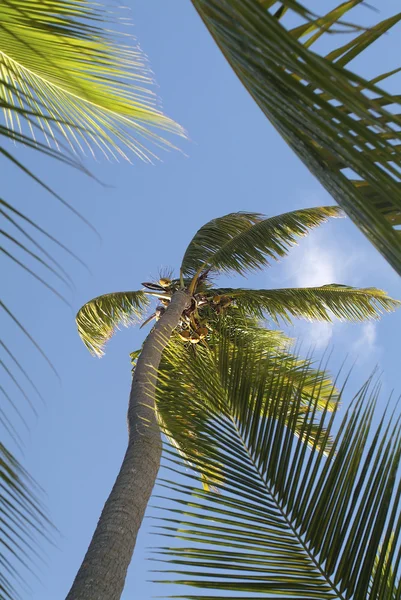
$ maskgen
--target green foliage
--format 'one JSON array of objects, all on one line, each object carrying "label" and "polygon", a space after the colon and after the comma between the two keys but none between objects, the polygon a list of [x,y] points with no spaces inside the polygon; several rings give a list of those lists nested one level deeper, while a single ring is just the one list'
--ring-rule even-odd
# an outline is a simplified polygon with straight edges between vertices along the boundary
[{"label": "green foliage", "polygon": [[[152,154],[145,148],[143,140],[150,140],[162,145],[171,145],[151,131],[153,127],[182,135],[182,129],[157,109],[154,94],[149,89],[153,82],[146,60],[137,46],[127,44],[127,34],[118,34],[117,30],[107,29],[102,25],[111,19],[107,8],[82,0],[4,0],[0,6],[0,82],[0,99],[9,132],[22,129],[21,117],[25,120],[29,133],[27,137],[33,139],[41,132],[45,142],[57,147],[63,137],[73,151],[88,151],[92,155],[97,147],[103,154],[128,158],[121,147],[125,147],[147,161]],[[2,130],[3,134],[13,137],[7,130]]]},{"label": "green foliage", "polygon": [[1,443],[0,445],[0,475],[2,522],[2,536],[1,541],[6,553],[1,552],[2,571],[0,575],[0,597],[4,600],[14,600],[18,597],[16,587],[22,584],[23,580],[16,569],[14,563],[8,555],[25,568],[30,568],[33,555],[38,555],[37,537],[43,536],[47,537],[51,526],[44,513],[36,494],[36,485],[27,473]]},{"label": "green foliage", "polygon": [[269,259],[277,260],[286,255],[290,247],[296,244],[296,237],[302,237],[308,234],[310,230],[325,222],[331,217],[342,217],[341,209],[333,206],[303,209],[268,218],[263,215],[255,213],[232,213],[210,221],[200,228],[191,241],[184,255],[180,271],[187,277],[208,269],[219,272],[236,272],[243,275],[249,270],[262,268],[269,264]]},{"label": "green foliage", "polygon": [[[213,411],[221,395],[227,395],[221,386],[221,378],[224,377],[223,369],[228,367],[228,363],[220,364],[216,358],[219,354],[222,344],[232,356],[244,348],[250,349],[263,361],[274,359],[281,367],[281,372],[271,368],[267,375],[269,379],[269,389],[278,386],[287,389],[295,402],[300,396],[299,413],[298,418],[289,424],[296,435],[302,435],[304,414],[313,399],[319,409],[331,412],[337,408],[338,395],[329,374],[324,370],[317,368],[310,359],[300,359],[292,350],[292,341],[281,332],[269,330],[261,327],[251,318],[233,318],[228,315],[217,319],[206,344],[198,346],[194,351],[188,350],[173,337],[164,354],[159,371],[156,403],[159,422],[163,432],[184,458],[188,457],[186,449],[190,446],[195,454],[199,453],[197,446],[197,432],[185,411],[177,410],[177,400],[183,393],[186,398],[198,399],[202,395],[202,402]],[[250,381],[258,382],[260,365],[250,361],[248,365],[248,376]],[[209,372],[209,380],[213,389],[213,396],[204,395],[202,380],[205,372]],[[203,485],[217,484],[212,470],[207,473],[201,473]],[[265,393],[257,410],[263,414],[266,404],[270,401],[269,394]],[[319,445],[312,432],[309,443]],[[207,410],[200,418],[208,418]],[[219,465],[215,462],[214,467],[219,472]],[[202,369],[198,369],[198,362],[202,362]],[[190,403],[185,405],[191,413]],[[186,431],[186,439],[182,438]],[[192,466],[197,464],[189,461]],[[326,450],[330,445],[328,440]]]},{"label": "green foliage", "polygon": [[127,327],[137,322],[143,315],[150,303],[144,292],[140,291],[120,292],[110,294],[106,294],[93,299],[84,305],[77,314],[76,321],[79,335],[87,348],[92,354],[100,357],[104,354],[103,347],[111,337],[117,328],[122,325]]},{"label": "green foliage", "polygon": [[359,289],[337,284],[330,284],[319,287],[305,288],[273,289],[263,290],[220,288],[213,290],[216,294],[224,296],[233,300],[235,306],[242,312],[262,318],[267,317],[277,324],[280,318],[290,324],[293,318],[302,318],[314,321],[332,321],[334,317],[341,320],[358,322],[378,318],[384,312],[391,312],[401,306],[400,302],[391,298],[382,290],[374,288]]},{"label": "green foliage", "polygon": [[[127,152],[132,152],[141,159],[149,161],[156,156],[146,148],[146,142],[154,142],[157,146],[172,147],[171,143],[157,135],[156,130],[184,135],[182,128],[160,112],[152,88],[153,80],[148,64],[136,44],[128,34],[119,32],[110,22],[113,14],[106,7],[83,0],[6,0],[0,4],[0,103],[5,119],[5,125],[0,125],[0,134],[9,140],[18,141],[49,156],[86,171],[75,155],[79,153],[95,155],[98,150],[102,155],[129,159]],[[44,246],[42,241],[54,243],[81,262],[74,254],[37,223],[16,209],[12,204],[0,198],[0,212],[5,219],[6,229],[3,233],[10,244],[10,251],[4,249],[5,255],[18,267],[23,269],[63,300],[63,293],[49,283],[46,276],[40,278],[35,268],[39,263],[62,284],[71,286],[71,279],[62,266]],[[0,147],[0,154],[18,166],[64,205],[81,217],[68,203],[38,178],[4,147]],[[18,258],[13,251],[17,246],[22,259]]]},{"label": "green foliage", "polygon": [[130,359],[132,367],[134,368],[139,357],[141,353],[142,349],[140,349],[130,353]]},{"label": "green foliage", "polygon": [[[375,74],[374,79],[368,81],[348,69],[350,62],[364,53],[374,41],[386,35],[391,27],[399,23],[401,12],[365,30],[344,22],[344,17],[353,7],[362,4],[362,0],[350,0],[342,3],[325,15],[318,17],[296,0],[191,0],[194,6],[234,71],[269,120],[285,140],[344,210],[396,270],[401,274],[401,201],[400,184],[401,162],[400,96],[388,93],[380,87],[385,79],[399,72],[399,67],[387,73]],[[337,46],[324,57],[313,51],[311,46],[329,36],[339,41]],[[344,33],[352,34],[352,39],[344,42]]]},{"label": "green foliage", "polygon": [[[381,313],[395,310],[401,303],[389,297],[384,291],[374,288],[359,289],[337,284],[331,284],[316,288],[271,290],[254,290],[213,287],[208,278],[210,271],[234,271],[243,274],[252,269],[268,264],[268,259],[284,256],[289,248],[296,243],[296,236],[305,236],[309,231],[331,217],[337,217],[342,213],[338,207],[322,207],[296,211],[268,219],[256,213],[232,213],[209,222],[197,232],[186,250],[181,268],[183,286],[193,295],[192,305],[184,312],[178,325],[179,331],[188,333],[192,339],[199,328],[215,328],[220,314],[229,315],[233,329],[247,330],[258,326],[248,320],[250,316],[261,318],[267,316],[277,323],[280,317],[289,323],[294,318],[329,321],[334,317],[349,321],[361,321],[379,317]],[[94,354],[101,356],[106,342],[120,324],[129,325],[142,317],[149,303],[147,296],[159,298],[166,306],[181,282],[177,280],[170,280],[169,286],[163,288],[154,284],[146,284],[144,291],[107,294],[90,301],[81,308],[77,316],[78,332],[88,349]],[[143,322],[142,327],[155,317],[156,313]]]},{"label": "green foliage", "polygon": [[[397,475],[401,451],[400,418],[395,415],[382,417],[377,427],[371,426],[379,388],[370,379],[359,391],[341,420],[335,426],[335,414],[318,408],[319,383],[307,403],[303,401],[301,389],[274,351],[255,349],[250,340],[233,345],[226,335],[209,352],[207,359],[192,359],[180,378],[165,374],[159,393],[159,404],[166,404],[165,393],[181,400],[173,406],[177,425],[171,420],[175,442],[196,471],[188,472],[172,447],[166,447],[167,467],[175,479],[160,479],[170,503],[156,529],[172,543],[156,551],[167,565],[163,572],[163,582],[181,583],[201,588],[202,596],[192,592],[176,597],[213,600],[232,594],[239,598],[271,597],[334,599],[363,598],[386,600],[399,598],[400,589],[397,574],[401,553],[399,538],[401,523],[401,484]],[[200,485],[211,473],[215,489],[204,490]],[[307,377],[309,365],[305,363],[296,376]],[[176,358],[174,351],[164,357],[175,366]],[[178,426],[182,419],[186,429]],[[294,436],[295,425],[299,436]]]},{"label": "green foliage", "polygon": [[[185,581],[201,587],[242,593],[242,599],[249,592],[294,593],[293,597],[335,598],[337,582],[331,582],[331,572],[322,580],[326,558],[320,556],[320,546],[310,549],[299,529],[303,524],[304,513],[295,517],[296,494],[306,488],[313,497],[309,506],[320,506],[313,493],[319,483],[316,476],[325,469],[323,458],[337,461],[338,439],[332,435],[332,420],[338,406],[339,395],[325,368],[315,366],[310,358],[300,359],[292,352],[284,335],[261,328],[257,320],[266,314],[273,319],[297,317],[328,320],[333,316],[357,321],[378,317],[382,311],[392,311],[400,304],[376,288],[356,289],[335,284],[318,288],[275,290],[216,289],[208,278],[210,271],[234,271],[243,274],[249,269],[262,267],[269,259],[283,256],[296,239],[331,216],[340,215],[337,207],[325,207],[293,212],[269,219],[254,213],[232,213],[208,223],[197,232],[184,255],[180,280],[168,279],[163,286],[145,282],[143,292],[108,294],[86,304],[77,315],[80,336],[91,352],[101,356],[103,345],[121,322],[128,324],[143,314],[146,295],[160,299],[166,311],[175,292],[181,285],[191,294],[191,302],[177,319],[177,327],[170,340],[162,340],[164,351],[158,373],[156,408],[159,424],[173,447],[172,470],[180,469],[180,457],[198,473],[190,476],[202,484],[204,492],[186,485],[171,484],[169,488],[181,494],[165,528],[167,536],[178,527],[180,536],[196,544],[196,548],[164,549],[173,563],[188,567]],[[325,491],[324,501],[338,514],[337,493],[353,493],[352,483],[357,476],[364,442],[357,439],[356,454],[348,454],[344,464],[354,466],[354,471],[344,470],[344,480],[337,489],[335,479],[330,478],[335,491]],[[235,552],[199,548],[203,541],[208,544],[235,545]],[[379,557],[370,573],[373,583],[384,572]],[[325,514],[310,535],[324,531]],[[379,550],[375,540],[369,539],[376,560]],[[131,353],[134,369],[141,351]],[[388,544],[383,545],[389,565],[391,560]],[[344,535],[333,530],[329,542]],[[345,512],[349,503],[347,497],[340,507]],[[382,506],[389,506],[387,495]],[[222,575],[215,573],[221,564]],[[304,579],[306,570],[312,579]]]},{"label": "green foliage", "polygon": [[[19,142],[86,172],[78,158],[78,152],[128,158],[127,152],[132,152],[141,159],[148,161],[155,155],[145,147],[147,142],[154,142],[157,146],[172,147],[170,142],[158,136],[156,130],[184,135],[181,127],[163,115],[157,107],[156,97],[151,90],[153,79],[147,62],[132,37],[110,23],[113,13],[107,7],[84,0],[4,0],[0,5],[0,106],[5,118],[5,125],[0,125],[0,137]],[[0,198],[0,213],[6,226],[2,232],[10,248],[3,248],[3,253],[17,268],[21,268],[65,302],[63,286],[72,287],[71,278],[60,263],[53,256],[54,244],[83,264],[78,257],[34,220],[25,215],[9,202]],[[0,155],[11,161],[90,226],[88,222],[62,198],[20,162],[6,147],[1,146]],[[29,338],[28,332],[10,308],[5,311]],[[44,277],[38,274],[36,266],[46,269]]]}]

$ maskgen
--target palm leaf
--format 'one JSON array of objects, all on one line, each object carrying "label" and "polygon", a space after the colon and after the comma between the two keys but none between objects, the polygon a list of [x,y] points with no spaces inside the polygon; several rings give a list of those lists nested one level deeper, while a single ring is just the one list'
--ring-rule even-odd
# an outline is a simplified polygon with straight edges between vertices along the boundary
[{"label": "palm leaf", "polygon": [[[194,6],[234,71],[269,120],[300,158],[356,224],[396,270],[401,274],[401,236],[398,228],[401,216],[400,173],[401,169],[400,96],[387,93],[379,86],[383,80],[399,70],[377,75],[370,82],[347,69],[350,62],[401,20],[401,12],[365,30],[343,23],[344,15],[363,0],[348,0],[324,16],[316,17],[301,4],[292,0],[283,0],[279,3],[265,0],[191,0]],[[313,52],[310,47],[327,34],[332,39],[335,31],[354,33],[353,40],[343,43],[344,35],[338,37],[340,44],[325,57]]]},{"label": "palm leaf", "polygon": [[248,314],[261,318],[266,316],[278,324],[280,318],[288,323],[292,323],[292,318],[302,318],[310,320],[325,321],[331,322],[334,317],[341,320],[355,322],[378,318],[384,312],[391,312],[401,306],[401,302],[392,299],[382,290],[374,288],[364,288],[360,289],[338,284],[330,284],[319,287],[307,288],[296,288],[264,290],[219,288],[212,291],[218,295],[222,295],[233,300],[236,307]]},{"label": "palm leaf", "polygon": [[[223,340],[232,344],[233,348],[242,347],[248,348],[251,346],[256,353],[266,357],[274,357],[282,366],[281,377],[285,377],[282,373],[287,372],[287,383],[301,393],[303,409],[313,397],[317,401],[319,410],[327,410],[331,412],[336,408],[338,401],[338,394],[333,392],[333,382],[329,372],[317,366],[315,361],[310,357],[300,359],[294,347],[294,340],[278,330],[272,330],[261,326],[259,316],[251,316],[245,312],[233,310],[218,317],[212,326],[213,334],[208,340],[208,347],[212,349]],[[273,370],[269,377],[275,377]]]},{"label": "palm leaf", "polygon": [[[318,410],[329,412],[335,411],[338,405],[338,394],[328,373],[320,368],[316,368],[310,359],[299,359],[292,351],[285,336],[279,337],[276,332],[254,327],[252,331],[252,339],[243,331],[233,332],[224,319],[208,341],[208,346],[198,346],[196,352],[187,349],[178,340],[173,338],[165,352],[160,366],[157,397],[157,415],[162,431],[184,459],[195,469],[198,464],[196,459],[203,451],[197,445],[198,429],[201,435],[203,425],[208,421],[209,409],[214,410],[217,404],[223,403],[227,393],[225,386],[226,375],[225,369],[230,367],[228,362],[219,360],[221,345],[229,350],[230,354],[252,347],[252,352],[257,352],[260,362],[268,361],[270,367],[273,363],[272,356],[281,369],[269,368],[264,390],[260,389],[260,364],[251,360],[247,363],[248,375],[249,411],[256,410],[263,415],[266,405],[272,402],[268,391],[278,385],[287,390],[293,401],[297,406],[297,417],[289,421],[289,425],[296,435],[303,436],[305,415],[312,401]],[[199,471],[203,487],[220,485],[222,476],[219,462],[212,458],[207,471]],[[195,425],[189,398],[199,399],[201,395],[206,410],[198,415],[199,421]],[[319,433],[312,419],[309,424],[311,429],[309,443],[320,447]],[[205,372],[209,372],[210,394],[203,394],[201,377]],[[185,411],[177,410],[177,398],[180,404],[182,397],[186,407]],[[330,440],[326,440],[324,451],[328,451],[330,447]],[[258,397],[258,402],[254,402],[253,394]],[[184,440],[182,435],[183,431],[187,432]]]},{"label": "palm leaf", "polygon": [[[299,420],[301,402],[284,383],[285,371],[273,355],[269,360],[253,351],[251,344],[232,350],[231,345],[222,343],[214,355],[221,382],[217,385],[208,365],[198,360],[195,373],[190,381],[198,381],[195,392],[189,393],[184,386],[175,408],[178,420],[185,415],[188,430],[175,429],[176,441],[186,444],[187,456],[203,474],[218,465],[214,478],[219,481],[219,492],[201,490],[198,475],[184,470],[173,449],[167,447],[168,469],[181,475],[159,481],[166,489],[170,506],[156,530],[172,543],[159,549],[159,555],[168,565],[163,571],[163,581],[191,585],[206,591],[206,595],[191,593],[176,597],[213,600],[232,594],[239,598],[311,598],[326,599],[365,598],[379,600],[399,598],[398,570],[401,553],[399,538],[401,523],[401,484],[397,475],[401,451],[400,417],[384,415],[375,428],[372,422],[379,389],[370,380],[361,389],[335,430],[333,416],[318,412],[313,398],[303,416],[302,436],[295,437],[292,430],[295,421]],[[188,441],[188,431],[196,431],[196,453]],[[312,434],[321,448],[309,450],[308,443]],[[327,457],[324,452],[330,434],[334,439]],[[260,413],[264,392],[270,400]],[[268,374],[277,369],[278,378],[272,382]],[[176,380],[165,383],[176,386]]]},{"label": "palm leaf", "polygon": [[5,600],[15,600],[17,596],[17,588],[24,582],[14,565],[18,564],[29,569],[32,562],[32,556],[38,555],[37,537],[47,537],[51,525],[45,516],[35,493],[37,486],[23,468],[7,450],[4,445],[0,443],[0,479],[2,516],[1,557],[2,571],[0,575],[0,597]]},{"label": "palm leaf", "polygon": [[154,128],[181,134],[183,129],[166,117],[157,109],[154,95],[149,89],[153,81],[145,59],[137,46],[127,44],[127,35],[103,28],[102,23],[111,19],[105,8],[82,0],[51,0],[45,3],[38,0],[4,0],[0,7],[0,34],[1,64],[0,95],[8,128],[20,130],[21,120],[28,119],[28,132],[35,138],[33,123],[42,131],[45,141],[58,146],[58,138],[65,138],[73,151],[87,149],[92,154],[95,146],[103,153],[126,157],[122,145],[147,161],[153,155],[145,148],[143,140],[150,140],[160,145],[171,145],[156,134]]},{"label": "palm leaf", "polygon": [[[282,367],[281,378],[286,371],[286,382],[301,394],[302,400],[302,408],[308,405],[312,398],[317,401],[319,409],[331,412],[336,408],[338,401],[338,394],[333,392],[333,382],[331,376],[325,369],[321,369],[311,357],[299,358],[294,347],[294,340],[278,330],[272,330],[261,326],[259,316],[251,316],[244,311],[233,310],[220,315],[211,322],[212,335],[208,337],[207,343],[208,349],[214,349],[223,342],[231,344],[233,349],[243,347],[247,348],[252,347],[254,352],[265,357],[275,357]],[[275,374],[272,370],[269,375],[272,379]]]},{"label": "palm leaf", "polygon": [[134,291],[130,292],[121,292],[108,294],[97,297],[85,304],[77,313],[76,320],[79,335],[87,348],[92,354],[100,357],[104,354],[103,347],[112,336],[115,331],[120,325],[127,326],[137,322],[143,315],[150,303],[145,293],[141,291]]},{"label": "palm leaf", "polygon": [[269,264],[269,259],[277,260],[286,255],[288,249],[296,243],[296,237],[306,236],[309,230],[320,225],[330,217],[341,217],[341,211],[334,206],[298,210],[269,218],[256,213],[232,213],[220,218],[214,219],[199,229],[190,243],[184,255],[181,267],[181,271],[186,277],[200,274],[202,270],[210,269],[214,271],[230,272],[234,271],[242,275],[249,270],[261,268]]}]

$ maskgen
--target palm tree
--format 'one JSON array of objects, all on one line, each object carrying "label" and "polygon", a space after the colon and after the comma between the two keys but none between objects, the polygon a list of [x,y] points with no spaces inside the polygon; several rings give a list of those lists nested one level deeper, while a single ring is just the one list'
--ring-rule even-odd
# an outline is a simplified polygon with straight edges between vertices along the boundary
[{"label": "palm tree", "polygon": [[[369,82],[344,69],[350,60],[398,20],[399,15],[361,34],[359,38],[323,59],[311,52],[308,47],[324,33],[339,25],[338,21],[357,0],[341,4],[337,10],[318,20],[295,0],[286,0],[273,17],[269,11],[274,4],[271,0],[222,1],[192,0],[195,6],[235,70],[269,118],[336,199],[396,268],[400,268],[399,232],[400,204],[395,171],[399,165],[398,131],[399,117],[386,111],[387,106],[399,104],[399,99],[375,87],[388,73]],[[137,47],[126,45],[127,35],[122,36],[109,25],[111,12],[97,3],[89,3],[84,0],[3,0],[0,5],[0,103],[5,119],[0,131],[4,141],[0,149],[1,157],[11,161],[58,201],[73,210],[61,196],[21,162],[9,141],[17,142],[81,170],[86,170],[78,158],[79,153],[107,155],[129,159],[131,155],[147,161],[156,157],[146,144],[171,147],[171,142],[157,136],[157,131],[184,135],[182,128],[159,112],[153,93],[147,89],[152,80],[147,64]],[[69,275],[46,247],[47,242],[58,245],[71,254],[69,250],[37,221],[24,214],[7,198],[0,198],[0,211],[5,223],[3,233],[9,247],[1,249],[16,268],[21,268],[32,277],[40,279],[34,265],[40,265],[64,284],[70,285]],[[0,457],[4,469],[0,475],[3,482],[13,494],[20,490],[18,498],[25,511],[23,520],[11,493],[8,504],[7,537],[15,540],[12,551],[17,557],[17,539],[27,531],[33,499],[30,478],[2,443]],[[6,355],[6,374],[28,400],[38,392],[20,356],[14,356],[3,339],[2,348]],[[30,340],[37,350],[45,356],[13,308],[1,303],[2,311]],[[282,24],[285,12],[307,17],[308,24],[288,32]],[[2,412],[2,425],[14,436],[14,423]],[[344,175],[344,166],[352,168],[359,178],[353,182]],[[55,294],[62,295],[45,276],[41,281]],[[362,90],[374,90],[380,95],[379,99],[369,98]],[[11,592],[11,583],[2,579],[1,583]],[[13,253],[14,247],[24,254],[22,258]],[[8,573],[12,578],[13,568],[10,563]]]},{"label": "palm tree", "polygon": [[[184,596],[192,599],[238,597],[294,598],[396,600],[401,592],[399,575],[401,516],[399,465],[401,453],[400,415],[388,403],[376,426],[371,425],[381,386],[373,377],[361,387],[341,420],[336,424],[335,411],[331,414],[312,397],[306,408],[300,391],[294,398],[286,369],[270,348],[252,344],[254,339],[227,332],[223,324],[218,333],[218,343],[201,347],[197,353],[188,353],[184,362],[178,347],[171,343],[163,355],[165,367],[157,389],[158,408],[169,418],[169,433],[199,473],[185,471],[174,447],[166,447],[167,475],[160,481],[170,502],[158,529],[168,544],[156,551],[167,564],[163,571],[163,582],[192,585],[207,595],[198,595],[192,590]],[[212,470],[216,489],[206,491],[201,487],[202,476]],[[196,431],[196,444],[180,425],[183,418],[189,431]],[[302,434],[296,437],[290,429],[296,420]],[[296,373],[300,380],[308,376],[306,367]],[[344,399],[344,387],[337,398]],[[315,397],[320,395],[318,382]],[[177,368],[181,377],[174,376]]]},{"label": "palm tree", "polygon": [[[97,3],[89,3],[84,0],[5,0],[0,3],[0,107],[4,115],[4,124],[0,124],[0,155],[11,162],[71,211],[75,211],[63,198],[20,161],[11,142],[17,142],[86,172],[77,153],[106,155],[128,159],[131,154],[149,162],[156,156],[149,146],[172,148],[172,142],[156,133],[184,135],[183,129],[158,109],[157,99],[151,89],[153,78],[146,60],[136,45],[127,43],[129,38],[126,32],[113,31],[109,11]],[[0,214],[4,225],[2,233],[5,243],[1,250],[17,270],[22,269],[58,296],[63,297],[63,292],[53,285],[52,278],[63,285],[71,286],[71,278],[54,256],[53,247],[60,246],[68,253],[73,253],[39,223],[21,212],[12,200],[1,197]],[[43,532],[46,521],[32,480],[7,447],[0,443],[0,477],[4,490],[5,529],[1,541],[5,548],[22,566],[29,558],[32,532]],[[15,386],[32,407],[39,392],[24,366],[24,357],[14,355],[4,339],[1,343],[5,356],[2,364],[11,386]],[[11,599],[15,591],[16,565],[5,558],[4,571],[0,576],[0,595]],[[45,358],[49,361],[12,307],[1,301],[0,308],[5,319],[10,319]],[[0,421],[11,438],[18,438],[18,426],[1,410]],[[17,401],[2,388],[7,400],[20,412]],[[42,277],[35,267],[45,268],[50,278]]]},{"label": "palm tree", "polygon": [[[381,86],[384,80],[400,72],[400,68],[377,74],[369,82],[348,69],[350,62],[363,54],[373,42],[386,35],[389,29],[401,21],[401,12],[369,28],[359,27],[343,20],[353,8],[365,4],[362,0],[342,2],[325,15],[317,16],[296,0],[191,0],[194,6],[228,62],[268,119],[294,151],[355,223],[397,271],[401,275],[401,208],[400,175],[401,170],[400,95],[387,93]],[[340,43],[334,47],[335,32]],[[312,51],[312,45],[319,53]]]},{"label": "palm tree", "polygon": [[[198,230],[184,254],[179,279],[162,278],[158,283],[144,283],[145,290],[110,294],[95,298],[81,308],[77,316],[78,331],[85,344],[94,355],[102,356],[104,345],[120,324],[129,325],[143,316],[149,303],[148,297],[156,296],[161,303],[153,315],[157,320],[139,352],[134,353],[135,362],[128,411],[129,440],[127,450],[114,486],[107,500],[88,550],[67,598],[71,600],[98,599],[116,600],[120,598],[139,529],[158,472],[161,453],[161,438],[155,402],[155,391],[161,358],[173,332],[177,342],[188,344],[188,350],[206,343],[216,318],[227,313],[234,319],[234,326],[247,330],[247,318],[264,314],[275,320],[282,316],[330,320],[332,314],[343,319],[359,321],[376,317],[383,311],[392,311],[400,304],[375,288],[357,289],[346,286],[330,285],[317,288],[274,290],[221,289],[211,286],[210,277],[219,272],[243,274],[249,270],[261,268],[284,256],[299,236],[303,236],[329,218],[340,216],[340,210],[333,206],[294,211],[270,218],[254,213],[233,213],[211,221]],[[166,418],[166,431],[170,428]]]}]

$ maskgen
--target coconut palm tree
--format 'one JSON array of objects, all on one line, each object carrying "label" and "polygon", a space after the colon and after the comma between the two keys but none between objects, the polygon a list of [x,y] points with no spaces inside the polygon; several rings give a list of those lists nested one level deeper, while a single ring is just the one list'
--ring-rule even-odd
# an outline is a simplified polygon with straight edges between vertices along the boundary
[{"label": "coconut palm tree", "polygon": [[[392,94],[382,88],[384,80],[399,73],[399,67],[385,73],[373,73],[370,82],[348,69],[350,63],[365,53],[373,42],[387,35],[389,29],[396,25],[400,26],[401,12],[367,28],[355,26],[348,21],[348,12],[360,5],[367,11],[371,8],[362,0],[351,0],[340,3],[325,15],[317,15],[296,0],[191,0],[194,6],[228,62],[268,119],[294,151],[355,223],[401,275],[401,198],[400,187],[401,155],[400,150],[401,100],[398,93]],[[322,8],[316,2],[316,12]],[[382,61],[370,61],[375,65]]]},{"label": "coconut palm tree", "polygon": [[[339,27],[338,21],[358,0],[343,3],[336,10],[318,20],[295,0],[285,0],[272,16],[272,0],[223,1],[193,0],[194,5],[237,73],[271,121],[337,200],[396,268],[400,267],[398,226],[400,210],[396,171],[399,166],[398,131],[399,117],[385,107],[399,104],[399,98],[384,92],[376,86],[388,73],[368,82],[346,70],[349,61],[397,22],[400,15],[362,33],[356,40],[337,49],[323,59],[310,51],[309,47],[325,33]],[[132,155],[150,161],[155,155],[146,142],[170,146],[170,142],[157,136],[157,130],[182,135],[183,129],[160,113],[148,85],[153,81],[146,62],[136,46],[127,47],[127,33],[122,36],[110,23],[111,12],[98,3],[89,3],[84,0],[3,0],[0,5],[0,103],[5,119],[0,129],[3,140],[0,150],[3,159],[11,161],[62,204],[67,201],[22,163],[10,140],[85,171],[78,153],[128,158]],[[48,280],[37,273],[34,264],[42,267],[68,286],[70,279],[63,266],[54,259],[51,244],[59,245],[67,252],[72,253],[36,220],[21,212],[10,198],[0,198],[0,209],[5,225],[2,232],[7,245],[2,252],[14,265],[40,280],[54,293],[62,295]],[[26,500],[30,484],[26,473],[5,447],[0,444],[0,458],[8,477],[1,475],[3,482],[13,481],[12,491],[20,490],[19,500],[26,510],[26,526],[30,509]],[[38,392],[20,357],[13,355],[3,339],[6,375],[28,400]],[[13,308],[1,303],[2,314],[27,336],[39,352],[43,353]],[[15,540],[24,533],[24,528],[16,530],[14,524],[22,522],[19,509],[10,496],[10,509],[7,534]],[[286,30],[285,12],[289,15],[306,17],[307,23],[291,30]],[[14,424],[1,412],[2,425],[14,436]],[[351,167],[358,177],[354,181],[346,176],[345,167]],[[380,96],[376,99],[364,94],[364,90],[375,90]],[[16,247],[22,256],[13,252]]]},{"label": "coconut palm tree", "polygon": [[[157,549],[158,558],[166,562],[161,582],[191,585],[206,596],[191,590],[184,595],[190,599],[240,597],[345,599],[394,600],[400,597],[401,484],[399,474],[401,447],[400,413],[388,404],[374,426],[373,420],[380,387],[373,377],[360,388],[340,422],[312,398],[306,408],[300,391],[295,397],[284,365],[268,347],[254,346],[252,338],[236,334],[241,340],[235,343],[223,325],[218,332],[218,343],[202,347],[182,360],[180,348],[170,343],[163,356],[165,367],[157,388],[158,409],[169,416],[169,432],[196,470],[189,473],[172,445],[166,447],[167,472],[160,482],[170,503],[157,527],[168,545]],[[215,489],[205,491],[201,485],[203,475],[213,471]],[[180,425],[183,418],[189,431],[196,431],[196,443]],[[291,426],[297,420],[302,435],[294,436]],[[300,380],[307,376],[307,367],[296,372]],[[343,387],[338,400],[345,401]]]},{"label": "coconut palm tree", "polygon": [[[185,251],[178,280],[163,278],[157,283],[146,283],[143,290],[109,294],[92,299],[79,310],[77,317],[78,331],[85,344],[94,355],[102,356],[104,345],[120,324],[128,325],[143,317],[151,297],[156,297],[160,303],[153,315],[157,322],[147,337],[140,352],[134,354],[135,361],[128,410],[129,437],[127,450],[114,486],[107,500],[88,550],[67,598],[71,600],[84,600],[95,597],[99,600],[115,600],[120,598],[139,529],[158,472],[161,453],[161,438],[155,403],[155,391],[162,354],[173,333],[177,343],[186,344],[188,351],[206,344],[216,318],[228,313],[234,320],[234,326],[247,330],[247,319],[264,314],[274,321],[281,317],[331,320],[332,316],[357,321],[377,317],[381,311],[392,311],[400,304],[375,288],[359,289],[334,284],[317,288],[274,290],[221,289],[211,285],[210,277],[219,272],[244,274],[249,270],[261,268],[284,256],[299,236],[303,236],[329,218],[340,216],[340,210],[335,207],[322,207],[295,211],[270,218],[254,213],[233,213],[211,221],[199,229]],[[212,483],[215,476],[213,471],[208,477]],[[165,429],[171,429],[167,418]]]}]

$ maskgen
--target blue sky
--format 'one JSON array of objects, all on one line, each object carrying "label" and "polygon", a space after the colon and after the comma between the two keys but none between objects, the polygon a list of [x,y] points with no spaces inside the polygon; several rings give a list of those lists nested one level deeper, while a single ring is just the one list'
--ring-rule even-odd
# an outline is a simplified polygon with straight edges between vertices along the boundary
[{"label": "blue sky", "polygon": [[[73,315],[84,302],[106,292],[139,289],[141,282],[158,277],[159,269],[167,267],[178,269],[183,251],[198,227],[210,219],[236,210],[251,210],[273,215],[304,207],[334,203],[273,129],[231,71],[189,2],[128,2],[135,22],[134,31],[150,60],[157,79],[165,111],[187,128],[191,140],[180,144],[186,155],[174,152],[160,154],[162,161],[154,166],[101,161],[85,163],[106,186],[44,158],[18,148],[18,155],[97,227],[101,241],[70,212],[11,165],[2,163],[6,178],[1,192],[22,210],[38,219],[87,263],[90,273],[64,254],[54,251],[73,277],[76,291],[65,294],[73,308],[67,307],[35,281],[3,261],[3,278],[10,282],[3,296],[52,360],[60,376],[61,384],[31,345],[7,319],[1,325],[12,351],[20,356],[45,398],[45,406],[38,404],[40,416],[36,420],[8,380],[7,389],[17,399],[29,424],[29,433],[20,428],[25,441],[24,464],[46,492],[45,500],[52,520],[60,532],[54,536],[56,548],[44,547],[45,562],[40,569],[40,581],[29,577],[31,591],[23,597],[35,600],[52,600],[65,597],[88,544],[104,502],[116,476],[126,444],[125,416],[130,384],[129,353],[140,345],[145,331],[122,330],[113,338],[102,361],[91,357],[78,338]],[[232,283],[252,287],[285,287],[341,283],[362,287],[373,286],[385,289],[394,297],[401,298],[400,279],[347,218],[324,225],[292,251],[289,257],[266,271]],[[378,323],[361,325],[325,325],[300,323],[286,331],[302,340],[305,350],[312,344],[321,352],[329,343],[333,349],[332,367],[336,369],[348,353],[350,363],[358,356],[350,387],[363,382],[377,363],[383,371],[383,403],[393,388],[399,391],[399,338],[401,315],[399,311]],[[148,536],[151,525],[148,518],[141,533],[123,596],[125,600],[167,595],[172,591],[149,584],[151,565],[144,561],[145,547],[157,544],[157,538]],[[373,65],[368,57],[361,69],[373,68],[373,75],[393,66],[389,49],[398,50],[395,30],[379,48]],[[386,11],[393,15],[399,2],[387,0]]]}]

